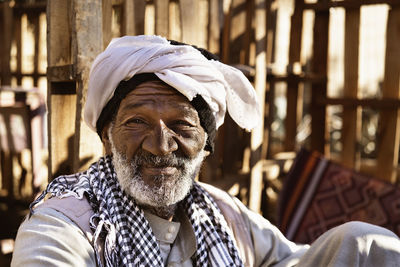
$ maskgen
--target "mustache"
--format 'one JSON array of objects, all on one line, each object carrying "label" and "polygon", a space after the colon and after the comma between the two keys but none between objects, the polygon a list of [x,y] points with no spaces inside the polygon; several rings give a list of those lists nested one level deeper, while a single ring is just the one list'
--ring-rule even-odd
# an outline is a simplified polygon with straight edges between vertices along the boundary
[{"label": "mustache", "polygon": [[173,154],[162,156],[153,155],[153,154],[143,151],[139,151],[135,156],[133,159],[135,165],[140,166],[164,167],[171,167],[182,168],[187,164],[190,159],[186,157],[180,156]]}]

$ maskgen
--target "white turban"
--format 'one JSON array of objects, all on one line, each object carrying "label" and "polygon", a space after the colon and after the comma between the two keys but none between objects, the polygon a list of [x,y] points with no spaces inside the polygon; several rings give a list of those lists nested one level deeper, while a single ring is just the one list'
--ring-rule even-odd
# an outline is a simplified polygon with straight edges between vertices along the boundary
[{"label": "white turban", "polygon": [[215,118],[217,128],[223,124],[226,108],[234,121],[241,127],[250,130],[259,123],[261,115],[254,88],[245,76],[237,69],[215,60],[208,60],[196,49],[188,45],[171,45],[169,41],[159,36],[126,36],[112,40],[104,52],[98,55],[93,64],[90,72],[89,83],[84,113],[85,122],[96,132],[96,123],[104,107],[113,96],[115,89],[122,80],[128,80],[136,74],[143,73],[154,73],[157,77],[177,90],[191,101],[197,95],[201,95],[209,106]]}]

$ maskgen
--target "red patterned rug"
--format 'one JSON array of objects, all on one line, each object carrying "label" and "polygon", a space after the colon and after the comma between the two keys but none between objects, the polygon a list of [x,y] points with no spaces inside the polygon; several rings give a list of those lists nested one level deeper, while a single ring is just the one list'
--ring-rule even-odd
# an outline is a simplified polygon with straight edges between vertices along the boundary
[{"label": "red patterned rug", "polygon": [[294,163],[287,177],[281,194],[279,212],[279,226],[282,232],[291,240],[301,243],[310,243],[323,233],[333,227],[349,221],[363,221],[382,226],[400,235],[400,188],[389,183],[356,172],[324,158],[320,154],[302,149],[298,154]]}]

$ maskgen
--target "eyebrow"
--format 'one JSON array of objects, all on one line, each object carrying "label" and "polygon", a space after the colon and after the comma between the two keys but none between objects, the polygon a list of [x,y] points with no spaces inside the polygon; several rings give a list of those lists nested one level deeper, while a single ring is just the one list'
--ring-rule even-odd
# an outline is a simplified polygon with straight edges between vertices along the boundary
[{"label": "eyebrow", "polygon": [[[147,100],[136,103],[130,103],[121,108],[121,111],[124,111],[132,109],[139,108],[146,105],[150,102],[151,103],[155,103],[156,101],[149,99]],[[193,107],[193,110],[188,107],[190,106],[184,106],[181,112],[183,116],[187,116],[195,118],[197,117],[195,116],[199,117],[197,110]],[[176,107],[180,106],[181,105],[176,105]]]},{"label": "eyebrow", "polygon": [[139,107],[143,106],[147,104],[145,103],[141,102],[143,103],[133,103],[127,104],[122,107],[122,110],[132,109],[137,108],[141,108]]}]

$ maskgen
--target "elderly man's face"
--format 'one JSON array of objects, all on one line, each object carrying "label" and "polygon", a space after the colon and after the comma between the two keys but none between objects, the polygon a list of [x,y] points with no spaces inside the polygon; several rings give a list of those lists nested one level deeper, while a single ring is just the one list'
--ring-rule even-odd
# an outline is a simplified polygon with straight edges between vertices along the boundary
[{"label": "elderly man's face", "polygon": [[201,127],[198,113],[186,98],[175,90],[161,82],[155,81],[148,81],[139,85],[122,100],[114,122],[107,130],[109,135],[105,140],[106,147],[111,147],[115,169],[122,188],[130,194],[141,204],[160,206],[166,206],[174,204],[182,199],[188,192],[204,158],[205,153],[203,149],[205,144],[206,137],[205,130]]}]

